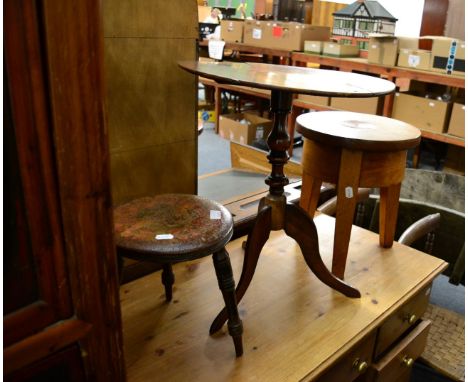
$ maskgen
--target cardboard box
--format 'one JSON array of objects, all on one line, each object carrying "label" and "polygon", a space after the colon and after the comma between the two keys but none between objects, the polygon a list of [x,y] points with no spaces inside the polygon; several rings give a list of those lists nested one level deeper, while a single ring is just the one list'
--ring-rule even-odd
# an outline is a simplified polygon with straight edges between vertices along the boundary
[{"label": "cardboard box", "polygon": [[227,42],[234,42],[241,43],[243,42],[244,26],[244,20],[221,20],[221,39]]},{"label": "cardboard box", "polygon": [[316,26],[294,22],[278,22],[276,21],[267,23],[267,28],[266,41],[269,47],[276,49],[282,49],[292,51],[302,51],[303,49],[305,40],[327,41],[330,37],[330,28],[325,26]]},{"label": "cardboard box", "polygon": [[273,121],[266,119],[254,114],[246,113],[239,113],[237,114],[221,115],[219,119],[219,135],[223,138],[243,144],[251,144],[256,140],[266,139],[273,126]]},{"label": "cardboard box", "polygon": [[399,43],[397,37],[393,36],[378,34],[369,34],[370,37],[368,47],[368,62],[388,66],[395,66],[397,60]]},{"label": "cardboard box", "polygon": [[291,51],[302,51],[304,46],[304,40],[310,40],[325,41],[329,39],[330,35],[330,27],[316,26],[294,22],[269,21],[251,20],[246,20],[244,26],[244,43],[247,45],[259,46],[264,48],[279,49]]},{"label": "cardboard box", "polygon": [[265,38],[267,26],[268,21],[256,20],[244,20],[244,31],[243,38],[244,44],[254,46],[265,47]]},{"label": "cardboard box", "polygon": [[304,52],[307,53],[318,54],[322,54],[324,41],[315,41],[307,40],[305,41],[304,42]]},{"label": "cardboard box", "polygon": [[430,70],[433,71],[446,74],[451,74],[464,76],[465,70],[465,42],[454,38],[439,36],[426,36],[423,38],[431,39],[433,40],[431,54],[432,52],[432,57],[430,66]]},{"label": "cardboard box", "polygon": [[329,106],[330,102],[330,97],[319,96],[309,95],[299,94],[298,97],[299,100],[313,104],[323,106]]},{"label": "cardboard box", "polygon": [[325,42],[323,48],[323,55],[335,56],[340,57],[355,57],[359,56],[359,47],[352,45],[344,45],[333,42]]},{"label": "cardboard box", "polygon": [[406,122],[420,129],[433,132],[442,133],[446,131],[449,103],[432,99],[420,97],[404,93],[396,93],[395,95],[393,107],[392,118]]},{"label": "cardboard box", "polygon": [[449,134],[464,138],[465,136],[465,105],[454,102],[452,110],[449,124],[447,133]]},{"label": "cardboard box", "polygon": [[211,11],[212,7],[206,6],[200,6],[199,4],[198,9],[198,21],[201,23],[203,23],[205,19],[211,15]]},{"label": "cardboard box", "polygon": [[415,50],[419,49],[419,38],[417,37],[412,37],[398,36],[398,48],[401,49],[406,49]]},{"label": "cardboard box", "polygon": [[379,103],[379,97],[365,98],[350,98],[332,97],[331,99],[330,106],[337,109],[361,113],[372,114],[374,115],[377,114]]},{"label": "cardboard box", "polygon": [[430,51],[415,49],[399,49],[399,53],[397,66],[402,67],[406,67],[414,69],[425,70],[429,70],[431,61],[431,53]]}]

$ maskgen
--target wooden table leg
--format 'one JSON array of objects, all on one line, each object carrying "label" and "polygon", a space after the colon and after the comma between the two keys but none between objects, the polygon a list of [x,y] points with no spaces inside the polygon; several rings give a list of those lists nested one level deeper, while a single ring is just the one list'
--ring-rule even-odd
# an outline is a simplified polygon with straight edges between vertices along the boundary
[{"label": "wooden table leg", "polygon": [[222,104],[221,90],[218,85],[213,88],[215,89],[214,93],[215,103],[215,130],[216,134],[219,134],[219,118],[221,114],[222,109],[221,102]]},{"label": "wooden table leg", "polygon": [[161,278],[163,284],[165,288],[165,291],[166,301],[169,302],[172,300],[172,285],[174,284],[175,278],[173,273],[171,264],[167,263],[163,264],[163,268]]},{"label": "wooden table leg", "polygon": [[286,234],[296,240],[300,247],[305,260],[312,272],[325,284],[348,297],[359,298],[361,295],[359,291],[345,283],[331,273],[329,271],[323,262],[319,250],[318,237],[316,227],[312,219],[305,211],[293,204],[286,204],[285,229]]},{"label": "wooden table leg", "polygon": [[235,283],[233,278],[233,274],[229,256],[225,248],[213,254],[213,261],[220,290],[221,290],[225,304],[225,309],[227,310],[228,322],[228,330],[233,339],[237,358],[243,354],[242,334],[243,330],[242,322],[239,316],[237,305],[235,290]]},{"label": "wooden table leg", "polygon": [[290,139],[290,145],[288,149],[288,152],[289,156],[292,156],[294,144],[294,136],[296,119],[297,117],[300,113],[302,109],[298,107],[292,106],[292,111],[289,115],[288,120],[288,132]]},{"label": "wooden table leg", "polygon": [[380,245],[385,248],[388,248],[392,247],[394,239],[398,214],[399,199],[401,183],[398,184],[380,188],[380,198],[379,221],[379,229]]},{"label": "wooden table leg", "polygon": [[[244,295],[253,277],[260,254],[261,250],[266,242],[268,240],[271,228],[271,207],[265,206],[262,199],[259,206],[259,211],[254,225],[249,235],[247,240],[242,271],[240,279],[236,289],[236,295],[237,303],[239,303]],[[228,316],[226,308],[223,308],[214,320],[210,328],[210,335],[220,330]]]},{"label": "wooden table leg", "polygon": [[357,199],[362,159],[362,152],[343,149],[341,153],[340,167],[337,185],[337,203],[333,254],[332,273],[343,280],[345,269],[348,249]]}]

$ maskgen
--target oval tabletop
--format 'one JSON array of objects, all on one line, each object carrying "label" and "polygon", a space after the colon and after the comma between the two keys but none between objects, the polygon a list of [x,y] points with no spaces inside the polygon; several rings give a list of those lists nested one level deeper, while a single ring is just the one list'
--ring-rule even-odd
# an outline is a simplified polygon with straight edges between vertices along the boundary
[{"label": "oval tabletop", "polygon": [[272,90],[276,89],[295,93],[345,97],[369,97],[389,94],[395,90],[395,84],[390,81],[365,75],[331,70],[316,69],[292,66],[256,63],[212,62],[182,61],[178,63],[180,67],[192,73],[215,80],[221,83],[228,83]]},{"label": "oval tabletop", "polygon": [[231,238],[233,230],[232,216],[226,208],[213,201],[193,195],[175,194],[165,194],[152,197],[139,198],[115,208],[114,213],[114,219],[115,237],[117,246],[127,250],[145,253],[145,260],[151,260],[151,255],[154,255],[154,260],[172,260],[177,261],[188,260],[210,254],[224,247]]},{"label": "oval tabletop", "polygon": [[375,151],[394,151],[403,150],[415,147],[419,144],[421,134],[420,130],[413,126],[401,121],[381,116],[359,113],[340,111],[322,111],[303,114],[296,119],[297,129],[305,138],[328,145],[343,147],[356,150]]}]

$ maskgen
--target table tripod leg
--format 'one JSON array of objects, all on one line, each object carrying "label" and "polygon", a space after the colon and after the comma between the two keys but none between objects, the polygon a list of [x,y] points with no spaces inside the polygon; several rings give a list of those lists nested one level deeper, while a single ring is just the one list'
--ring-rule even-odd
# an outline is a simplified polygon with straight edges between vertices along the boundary
[{"label": "table tripod leg", "polygon": [[[244,257],[243,267],[240,279],[236,289],[236,296],[237,303],[238,305],[246,291],[253,277],[261,250],[268,239],[271,229],[271,206],[265,206],[261,203],[255,223],[248,237]],[[226,308],[223,308],[214,320],[210,328],[210,335],[220,330],[228,317]]]},{"label": "table tripod leg", "polygon": [[322,261],[319,250],[317,230],[313,221],[304,210],[297,206],[291,204],[287,204],[285,214],[285,229],[286,234],[296,240],[300,247],[305,260],[311,270],[323,283],[336,290],[348,297],[357,298],[361,296],[359,291],[345,283],[330,272]]}]

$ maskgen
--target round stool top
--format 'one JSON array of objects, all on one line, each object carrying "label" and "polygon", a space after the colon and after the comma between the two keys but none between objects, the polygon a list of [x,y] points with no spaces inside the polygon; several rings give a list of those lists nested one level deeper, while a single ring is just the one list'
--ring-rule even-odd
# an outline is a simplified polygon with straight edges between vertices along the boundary
[{"label": "round stool top", "polygon": [[152,197],[143,197],[117,207],[114,211],[114,220],[116,243],[118,247],[127,250],[143,253],[145,260],[178,261],[190,260],[210,254],[223,248],[231,238],[233,231],[233,221],[230,212],[224,207],[216,202],[193,195],[175,194],[165,194]]},{"label": "round stool top", "polygon": [[373,151],[397,151],[404,150],[415,147],[419,144],[421,134],[420,130],[404,122],[385,117],[359,113],[339,111],[322,111],[320,112],[312,112],[300,115],[296,120],[297,125],[297,129],[305,138],[328,145],[346,148],[354,150]]}]

